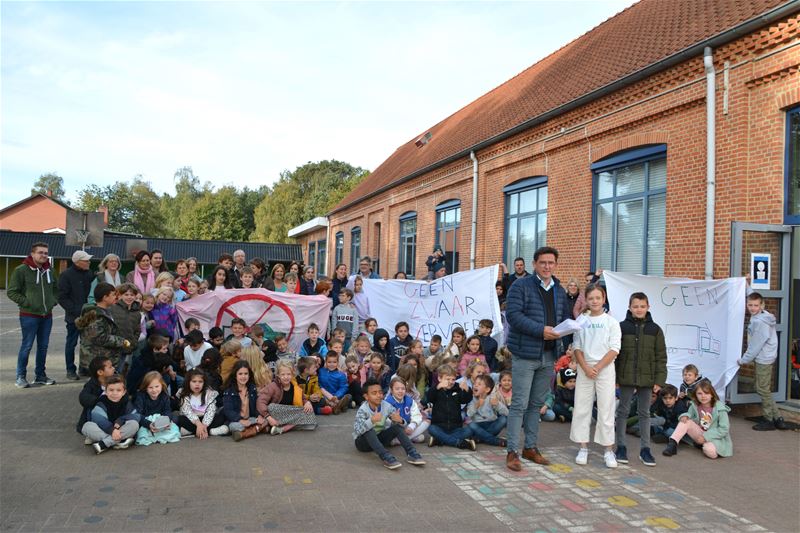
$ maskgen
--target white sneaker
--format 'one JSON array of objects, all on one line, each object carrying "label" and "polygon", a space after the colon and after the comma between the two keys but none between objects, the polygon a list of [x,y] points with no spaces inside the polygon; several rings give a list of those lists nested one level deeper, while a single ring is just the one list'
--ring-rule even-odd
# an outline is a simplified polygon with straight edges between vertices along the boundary
[{"label": "white sneaker", "polygon": [[182,438],[187,437],[191,437],[195,436],[195,434],[186,429],[182,427],[180,429],[180,434]]},{"label": "white sneaker", "polygon": [[416,437],[413,440],[414,443],[423,443],[425,442],[425,438],[424,434],[421,434]]},{"label": "white sneaker", "polygon": [[221,436],[228,435],[230,431],[229,432],[229,427],[226,425],[221,425],[221,426],[214,428],[213,428],[209,431],[210,435],[215,436]]},{"label": "white sneaker", "polygon": [[91,445],[95,442],[93,440],[85,436],[84,445]]},{"label": "white sneaker", "polygon": [[611,468],[617,468],[618,464],[616,458],[615,453],[611,451],[606,451],[604,454],[604,459],[606,467]]},{"label": "white sneaker", "polygon": [[580,448],[575,460],[576,464],[581,465],[587,465],[588,461],[588,455],[589,453],[588,448]]}]

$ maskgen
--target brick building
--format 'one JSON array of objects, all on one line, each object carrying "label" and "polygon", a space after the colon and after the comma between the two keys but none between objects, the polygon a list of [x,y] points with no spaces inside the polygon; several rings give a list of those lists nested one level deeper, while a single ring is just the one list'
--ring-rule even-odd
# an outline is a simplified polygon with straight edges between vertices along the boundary
[{"label": "brick building", "polygon": [[791,282],[800,278],[800,77],[800,5],[797,0],[641,0],[402,145],[327,215],[327,225],[316,223],[294,233],[310,264],[319,266],[315,250],[324,247],[326,272],[342,261],[355,271],[358,256],[371,255],[381,276],[390,277],[399,269],[419,278],[426,274],[425,260],[437,242],[445,248],[449,272],[524,258],[529,265],[534,250],[545,243],[560,249],[559,275],[563,280],[599,268],[664,276],[723,277],[748,273],[750,252],[772,252],[774,284],[768,306],[780,315],[785,339],[800,337],[797,314],[793,335],[788,335]]}]

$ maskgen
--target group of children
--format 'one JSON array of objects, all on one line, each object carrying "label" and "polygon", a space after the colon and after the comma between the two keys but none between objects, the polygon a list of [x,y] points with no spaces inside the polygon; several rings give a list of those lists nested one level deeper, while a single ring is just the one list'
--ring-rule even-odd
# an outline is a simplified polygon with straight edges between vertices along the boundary
[{"label": "group of children", "polygon": [[[118,288],[99,282],[94,291],[95,302],[79,324],[82,351],[90,355],[89,379],[80,395],[82,411],[78,429],[98,454],[108,449],[179,441],[181,437],[231,434],[236,441],[267,433],[275,435],[294,429],[315,429],[318,415],[335,415],[357,406],[353,435],[357,450],[375,452],[389,470],[402,465],[387,449],[394,444],[402,445],[411,465],[425,464],[413,444],[444,445],[475,451],[478,443],[505,447],[504,430],[512,395],[511,354],[491,337],[493,321],[483,319],[473,336],[456,327],[446,347],[436,335],[427,347],[410,335],[407,322],[396,323],[393,337],[371,317],[358,326],[358,315],[345,312],[353,294],[343,288],[327,343],[315,323],[307,328],[308,337],[295,352],[283,334],[267,340],[261,327],[234,318],[227,340],[220,328],[211,328],[206,341],[196,318],[185,321],[183,336],[171,335],[160,315],[150,313],[134,285],[124,284]],[[662,329],[651,320],[647,296],[637,292],[630,297],[628,316],[621,324],[606,313],[604,287],[594,284],[585,290],[590,326],[574,334],[574,344],[556,364],[552,392],[539,413],[543,420],[571,421],[570,439],[579,445],[576,463],[587,464],[591,422],[596,419],[595,442],[605,447],[604,462],[609,468],[628,461],[624,436],[629,423],[631,401],[636,398],[641,461],[650,467],[656,465],[649,448],[651,432],[668,442],[663,455],[675,455],[679,442],[688,436],[710,458],[733,454],[726,405],[693,365],[686,366],[680,391],[666,382],[666,348]]]}]

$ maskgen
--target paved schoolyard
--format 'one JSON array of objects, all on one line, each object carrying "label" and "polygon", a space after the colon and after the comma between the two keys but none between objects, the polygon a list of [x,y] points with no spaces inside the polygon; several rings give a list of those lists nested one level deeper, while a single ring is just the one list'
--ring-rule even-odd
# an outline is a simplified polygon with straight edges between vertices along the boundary
[{"label": "paved schoolyard", "polygon": [[716,461],[704,460],[698,451],[682,446],[676,458],[661,457],[662,444],[653,446],[658,466],[648,469],[635,459],[638,440],[628,437],[632,463],[613,471],[603,468],[600,453],[593,453],[588,467],[575,466],[566,424],[543,423],[541,441],[544,453],[555,463],[547,468],[528,463],[521,474],[504,469],[504,452],[484,445],[475,453],[446,448],[419,448],[429,463],[424,469],[406,465],[395,473],[382,468],[374,455],[355,452],[350,434],[353,413],[323,419],[316,432],[295,432],[234,443],[228,438],[184,439],[180,443],[109,452],[97,457],[74,430],[79,411],[77,396],[82,384],[63,382],[64,317],[57,308],[47,374],[61,382],[55,386],[18,390],[12,385],[19,338],[16,310],[3,293],[0,297],[0,530],[5,531],[380,531],[628,531],[633,530],[800,531],[800,434],[793,432],[756,433],[744,419],[732,419],[735,457]]}]

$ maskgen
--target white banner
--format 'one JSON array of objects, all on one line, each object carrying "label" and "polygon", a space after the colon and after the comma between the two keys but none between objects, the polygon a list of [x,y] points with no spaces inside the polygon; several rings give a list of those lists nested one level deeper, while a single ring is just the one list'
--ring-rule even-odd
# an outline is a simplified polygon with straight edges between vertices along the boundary
[{"label": "white banner", "polygon": [[648,296],[652,318],[663,330],[666,338],[668,361],[668,382],[678,387],[682,381],[682,367],[691,363],[698,367],[702,375],[710,380],[720,395],[724,396],[724,389],[738,371],[737,359],[741,356],[744,322],[746,282],[744,278],[732,278],[717,280],[696,280],[676,278],[664,278],[604,271],[603,275],[606,283],[611,315],[619,321],[625,320],[630,295],[635,292],[643,292]]},{"label": "white banner", "polygon": [[376,318],[379,325],[392,333],[395,324],[404,321],[410,324],[410,335],[420,340],[427,346],[434,334],[441,336],[445,345],[449,342],[452,330],[456,327],[462,327],[468,336],[475,332],[481,319],[491,319],[494,325],[492,336],[501,335],[503,328],[495,286],[499,267],[495,265],[490,267],[457,273],[430,282],[418,280],[386,280],[364,279],[364,292],[367,298],[371,317]]},{"label": "white banner", "polygon": [[210,327],[221,327],[226,337],[230,332],[230,325],[232,320],[237,317],[245,320],[248,328],[256,324],[260,325],[264,330],[266,338],[271,340],[278,332],[286,335],[292,347],[297,350],[307,337],[307,328],[312,321],[318,325],[323,336],[327,330],[332,299],[321,295],[309,296],[275,292],[264,289],[230,289],[210,292],[176,304],[181,324],[191,317],[197,318],[201,325],[201,329],[207,337]]}]

